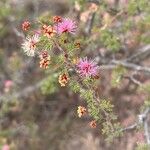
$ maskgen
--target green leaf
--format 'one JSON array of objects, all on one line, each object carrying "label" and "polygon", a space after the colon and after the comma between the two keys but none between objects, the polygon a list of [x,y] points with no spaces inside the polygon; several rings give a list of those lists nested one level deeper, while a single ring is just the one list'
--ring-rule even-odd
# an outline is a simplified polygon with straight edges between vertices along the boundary
[{"label": "green leaf", "polygon": [[112,72],[112,76],[111,83],[113,87],[115,87],[119,86],[123,78],[122,78],[125,73],[126,73],[126,69],[122,66],[117,66]]}]

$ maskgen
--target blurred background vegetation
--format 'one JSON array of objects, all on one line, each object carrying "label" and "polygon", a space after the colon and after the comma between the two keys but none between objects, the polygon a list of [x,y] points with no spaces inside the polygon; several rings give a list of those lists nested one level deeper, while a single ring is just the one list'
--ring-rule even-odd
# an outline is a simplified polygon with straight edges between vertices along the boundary
[{"label": "blurred background vegetation", "polygon": [[[77,106],[82,104],[86,106],[77,93],[76,95],[66,87],[65,88],[61,88],[58,83],[58,77],[57,73],[51,73],[51,69],[45,71],[40,68],[38,63],[37,58],[33,59],[26,57],[20,47],[24,36],[25,36],[21,29],[21,25],[24,20],[28,20],[32,23],[37,21],[37,18],[42,19],[55,15],[68,16],[71,18],[76,18],[77,22],[81,21],[79,34],[83,43],[82,48],[87,50],[82,52],[93,58],[97,56],[99,53],[103,56],[110,58],[110,53],[107,53],[106,50],[111,51],[111,55],[121,49],[121,53],[117,53],[117,58],[121,58],[125,56],[129,56],[135,52],[139,47],[150,43],[150,33],[148,32],[150,20],[150,15],[145,18],[145,20],[139,21],[140,11],[150,12],[148,5],[147,6],[148,0],[128,0],[128,15],[123,27],[117,32],[115,30],[102,30],[99,39],[95,39],[99,21],[106,23],[116,14],[116,7],[122,9],[125,4],[126,0],[106,0],[107,6],[107,13],[97,14],[95,17],[95,29],[93,26],[93,34],[83,40],[82,37],[86,36],[88,31],[83,32],[85,25],[86,16],[88,13],[84,4],[88,2],[84,0],[75,1],[71,0],[0,0],[0,146],[7,144],[10,146],[10,150],[133,150],[136,148],[137,144],[144,141],[144,135],[143,131],[132,131],[128,132],[122,137],[113,140],[113,143],[106,143],[103,136],[101,134],[99,128],[95,129],[90,129],[89,124],[90,118],[84,118],[80,119],[77,117],[76,110]],[[100,79],[99,92],[102,93],[103,97],[109,97],[115,106],[115,113],[119,115],[119,120],[124,127],[134,123],[136,119],[136,115],[140,112],[140,108],[146,99],[148,94],[138,89],[137,85],[129,83],[128,80],[121,81],[122,74],[126,74],[126,69],[118,67],[112,71],[110,70],[105,70],[100,73]],[[126,34],[127,35],[120,40],[126,40],[126,46],[124,50],[121,41],[119,41],[117,37],[120,33]],[[149,75],[144,76],[144,75],[137,78],[149,85]],[[149,58],[142,64],[150,65],[150,60]],[[130,16],[135,16],[134,20],[138,22],[138,26],[134,25],[136,24]],[[106,8],[104,4],[104,12]],[[146,90],[150,90],[149,86]],[[145,146],[141,146],[143,150]],[[133,30],[128,31],[129,28]],[[136,9],[140,6],[139,10]]]}]

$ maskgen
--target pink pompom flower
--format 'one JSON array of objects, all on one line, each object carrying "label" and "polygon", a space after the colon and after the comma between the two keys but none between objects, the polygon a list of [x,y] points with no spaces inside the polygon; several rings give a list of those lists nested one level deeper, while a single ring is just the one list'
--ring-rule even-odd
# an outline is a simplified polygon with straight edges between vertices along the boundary
[{"label": "pink pompom flower", "polygon": [[14,84],[12,80],[5,80],[4,85],[4,90],[5,92],[9,92],[13,85]]},{"label": "pink pompom flower", "polygon": [[68,18],[64,18],[66,19],[62,19],[62,22],[60,22],[56,25],[54,26],[56,27],[54,27],[58,34],[67,33],[69,33],[74,34],[76,31],[77,27],[76,22]]},{"label": "pink pompom flower", "polygon": [[93,77],[98,75],[98,70],[99,66],[92,60],[88,60],[87,57],[86,58],[80,59],[78,63],[77,64],[77,70],[82,77],[88,77],[92,76]]},{"label": "pink pompom flower", "polygon": [[8,144],[4,144],[6,145],[3,145],[2,150],[10,150],[10,146]]},{"label": "pink pompom flower", "polygon": [[10,88],[13,84],[13,81],[11,80],[5,80],[4,85],[6,88]]}]

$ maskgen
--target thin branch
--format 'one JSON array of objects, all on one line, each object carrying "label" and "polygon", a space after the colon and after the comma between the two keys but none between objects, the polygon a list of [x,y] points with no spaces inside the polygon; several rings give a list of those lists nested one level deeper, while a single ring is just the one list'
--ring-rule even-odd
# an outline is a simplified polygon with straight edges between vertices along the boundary
[{"label": "thin branch", "polygon": [[87,0],[87,2],[95,3],[96,4],[100,4],[101,0]]},{"label": "thin branch", "polygon": [[91,14],[88,19],[85,29],[85,33],[88,35],[90,34],[92,29],[95,16],[95,12]]},{"label": "thin branch", "polygon": [[127,68],[135,70],[141,72],[139,71],[150,73],[150,67],[148,67],[137,65],[133,63],[130,63],[126,61],[112,60],[112,64],[119,65],[121,65]]},{"label": "thin branch", "polygon": [[150,53],[150,45],[147,45],[145,46],[139,50],[138,51],[137,53],[126,59],[128,62],[132,62],[136,63],[140,62],[146,58],[149,57]]},{"label": "thin branch", "polygon": [[150,74],[150,68],[148,67],[146,67],[138,65],[131,63],[124,62],[120,61],[113,61],[113,63],[104,65],[100,65],[100,70],[111,70],[115,68],[119,65],[121,65],[125,67],[126,68],[128,68],[135,71],[140,72],[146,73]]},{"label": "thin branch", "polygon": [[34,15],[35,20],[37,16],[38,16],[39,10],[39,1],[35,0],[33,0],[34,12],[33,17]]},{"label": "thin branch", "polygon": [[135,129],[140,125],[142,124],[144,128],[145,137],[146,137],[147,144],[150,144],[150,136],[149,131],[148,120],[147,119],[150,112],[150,107],[148,107],[143,113],[138,115],[138,121],[132,125],[129,126],[124,128],[121,130],[122,132]]},{"label": "thin branch", "polygon": [[138,124],[139,123],[136,123],[134,124],[124,128],[121,130],[122,132],[130,130],[133,130],[137,128]]},{"label": "thin branch", "polygon": [[144,130],[147,143],[148,144],[150,144],[150,139],[149,128],[147,120],[145,120],[144,123]]},{"label": "thin branch", "polygon": [[25,35],[21,32],[17,30],[17,28],[12,26],[12,28],[14,32],[17,36],[23,38],[21,39],[25,39]]},{"label": "thin branch", "polygon": [[127,79],[128,79],[133,83],[139,86],[143,85],[142,84],[141,82],[136,79],[135,79],[133,75],[131,76],[126,76],[128,75],[124,76],[123,77]]}]

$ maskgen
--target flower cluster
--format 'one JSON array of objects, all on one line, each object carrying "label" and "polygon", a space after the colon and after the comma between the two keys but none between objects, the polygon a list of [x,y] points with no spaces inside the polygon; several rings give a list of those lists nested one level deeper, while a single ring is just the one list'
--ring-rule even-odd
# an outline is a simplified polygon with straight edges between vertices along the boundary
[{"label": "flower cluster", "polygon": [[50,56],[47,51],[42,51],[40,55],[40,67],[46,69],[49,67],[50,61]]},{"label": "flower cluster", "polygon": [[75,45],[76,48],[80,48],[81,46],[80,42],[76,42]]},{"label": "flower cluster", "polygon": [[95,119],[94,121],[93,119],[90,123],[90,127],[92,128],[96,128],[97,126]]},{"label": "flower cluster", "polygon": [[26,31],[30,29],[30,22],[28,21],[24,21],[22,24],[22,30],[25,31]]},{"label": "flower cluster", "polygon": [[79,117],[79,118],[85,115],[87,111],[86,112],[86,108],[82,106],[78,106],[77,112]]},{"label": "flower cluster", "polygon": [[44,35],[48,37],[48,38],[52,38],[56,33],[56,31],[51,25],[47,26],[49,25],[43,25],[42,30]]},{"label": "flower cluster", "polygon": [[[38,31],[41,31],[31,36],[28,36],[24,41],[22,45],[22,48],[27,55],[32,57],[35,56],[37,45],[37,44],[40,40],[40,36],[44,35],[45,36],[49,38],[53,38],[56,34],[60,35],[64,33],[70,33],[74,34],[75,33],[77,28],[76,23],[72,20],[67,18],[63,18],[59,16],[56,16],[53,18],[54,24],[53,26],[51,25],[44,24],[42,27],[42,29],[38,29]],[[22,23],[22,30],[26,31],[31,27],[30,22],[26,21]]]},{"label": "flower cluster", "polygon": [[[82,106],[78,106],[77,113],[79,118],[80,118],[85,115],[87,114],[87,112],[86,108]],[[94,120],[92,120],[89,124],[91,128],[96,128],[97,126],[96,121]]]},{"label": "flower cluster", "polygon": [[65,86],[66,86],[67,82],[68,84],[69,78],[69,77],[67,73],[62,73],[64,74],[59,75],[59,82],[62,87]]},{"label": "flower cluster", "polygon": [[59,16],[54,16],[53,19],[54,23],[58,23],[62,22],[62,18]]}]

